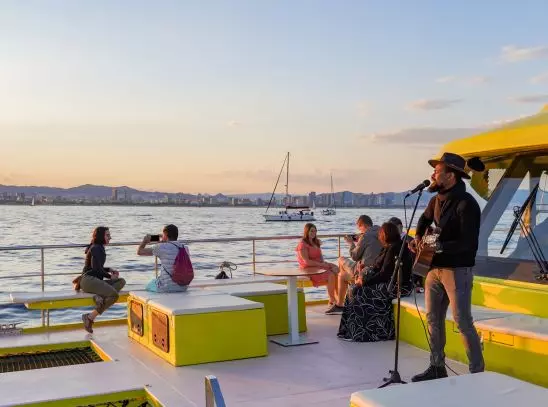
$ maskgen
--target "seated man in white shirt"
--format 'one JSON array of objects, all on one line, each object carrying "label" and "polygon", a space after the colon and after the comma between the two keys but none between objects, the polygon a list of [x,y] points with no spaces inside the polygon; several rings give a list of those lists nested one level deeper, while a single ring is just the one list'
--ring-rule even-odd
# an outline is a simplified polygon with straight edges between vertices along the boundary
[{"label": "seated man in white shirt", "polygon": [[184,248],[189,256],[189,250],[187,246],[177,241],[178,237],[178,230],[177,226],[171,224],[164,227],[161,236],[156,235],[154,240],[159,240],[159,243],[147,248],[146,246],[151,243],[152,235],[145,235],[142,242],[138,248],[137,254],[141,256],[157,256],[161,263],[159,276],[148,283],[146,287],[146,291],[161,292],[179,292],[186,291],[188,286],[182,286],[173,281],[172,277],[173,273],[173,268],[175,261],[180,249]]}]

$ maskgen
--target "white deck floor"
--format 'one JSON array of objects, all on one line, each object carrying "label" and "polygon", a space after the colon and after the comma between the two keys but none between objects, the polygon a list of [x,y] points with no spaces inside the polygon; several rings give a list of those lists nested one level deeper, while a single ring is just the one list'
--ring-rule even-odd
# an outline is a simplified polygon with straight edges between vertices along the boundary
[{"label": "white deck floor", "polygon": [[[323,315],[324,306],[307,308],[309,335],[319,340],[318,344],[287,348],[269,342],[269,357],[175,368],[128,338],[126,326],[96,328],[93,335],[87,334],[84,330],[14,337],[0,337],[0,347],[50,342],[61,342],[93,339],[115,362],[94,364],[95,372],[87,365],[0,374],[0,392],[3,396],[0,405],[4,405],[18,401],[33,399],[33,392],[43,391],[28,386],[25,376],[32,372],[42,378],[42,390],[46,387],[49,379],[57,385],[65,377],[65,383],[70,383],[70,377],[65,376],[70,369],[89,372],[90,380],[101,383],[106,390],[122,371],[126,385],[138,384],[145,386],[167,406],[204,406],[204,376],[211,374],[217,376],[228,407],[273,406],[302,406],[311,403],[317,406],[343,407],[349,405],[350,394],[356,391],[378,387],[393,365],[394,341],[374,343],[355,343],[338,340],[336,336],[340,317]],[[400,372],[406,382],[414,374],[425,369],[428,364],[428,353],[403,343],[400,348]],[[449,361],[450,366],[460,374],[467,373],[467,367],[457,362]],[[103,377],[108,370],[116,371],[113,377]],[[117,366],[106,366],[113,363]]]}]

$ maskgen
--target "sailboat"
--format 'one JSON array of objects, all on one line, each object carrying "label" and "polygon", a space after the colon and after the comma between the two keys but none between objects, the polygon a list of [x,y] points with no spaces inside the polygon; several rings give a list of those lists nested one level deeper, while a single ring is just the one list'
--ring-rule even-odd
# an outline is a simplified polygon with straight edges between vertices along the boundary
[{"label": "sailboat", "polygon": [[[263,215],[266,221],[315,221],[314,212],[307,206],[290,206],[290,198],[288,186],[289,184],[289,159],[290,155],[288,151],[281,169],[272,194],[265,214]],[[283,171],[284,167],[286,167],[286,182],[285,186],[286,190],[285,203],[285,210],[280,211],[276,214],[268,214],[268,211],[272,202],[277,186]]]},{"label": "sailboat", "polygon": [[333,186],[333,182],[332,173],[331,175],[331,200],[330,198],[331,204],[326,209],[322,210],[322,214],[327,216],[336,215],[335,202],[335,198]]}]

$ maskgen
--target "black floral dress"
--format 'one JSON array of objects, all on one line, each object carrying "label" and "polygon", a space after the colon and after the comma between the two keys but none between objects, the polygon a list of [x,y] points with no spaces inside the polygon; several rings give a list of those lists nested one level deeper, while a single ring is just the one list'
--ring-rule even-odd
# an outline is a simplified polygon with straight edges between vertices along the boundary
[{"label": "black floral dress", "polygon": [[[338,333],[339,338],[360,342],[372,342],[390,340],[395,338],[395,327],[392,301],[396,296],[395,287],[389,292],[388,287],[395,265],[395,259],[399,252],[402,243],[395,243],[384,248],[375,261],[375,266],[363,278],[363,286],[351,286],[346,297]],[[402,296],[409,296],[412,290],[411,277],[412,259],[406,247],[405,248],[402,265]]]}]

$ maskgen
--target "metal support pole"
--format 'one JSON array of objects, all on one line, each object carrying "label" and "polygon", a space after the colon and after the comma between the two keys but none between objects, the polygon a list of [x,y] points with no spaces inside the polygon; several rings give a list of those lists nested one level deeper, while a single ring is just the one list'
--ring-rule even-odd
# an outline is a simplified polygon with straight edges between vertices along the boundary
[{"label": "metal support pole", "polygon": [[43,293],[45,290],[45,272],[44,253],[44,248],[41,248],[41,289]]},{"label": "metal support pole", "polygon": [[155,258],[155,266],[154,271],[155,269],[155,275],[157,279],[158,276],[158,259],[156,255]]},{"label": "metal support pole", "polygon": [[255,240],[252,240],[252,252],[253,270],[253,274],[255,274],[256,268],[256,249],[255,244],[256,246]]},{"label": "metal support pole", "polygon": [[[44,252],[44,248],[40,248],[41,256],[41,291],[44,292],[45,290],[45,267]],[[45,311],[41,309],[41,318],[42,326],[45,326]],[[49,314],[48,316],[48,325],[49,323]]]},{"label": "metal support pole", "polygon": [[342,237],[338,236],[338,257],[341,257],[341,238]]}]

